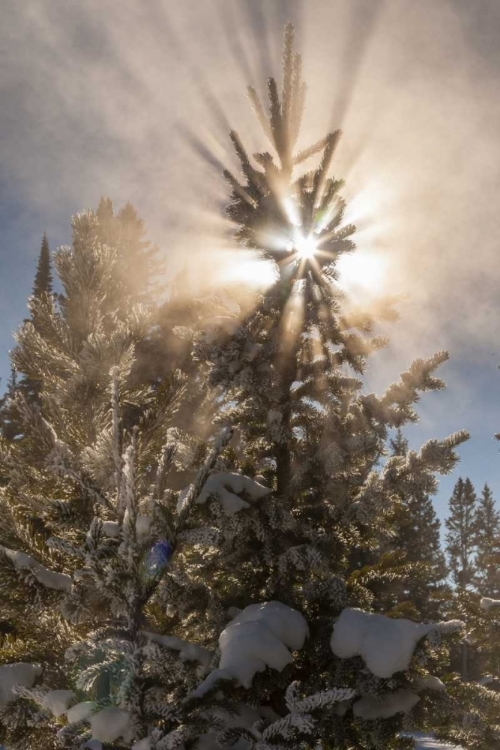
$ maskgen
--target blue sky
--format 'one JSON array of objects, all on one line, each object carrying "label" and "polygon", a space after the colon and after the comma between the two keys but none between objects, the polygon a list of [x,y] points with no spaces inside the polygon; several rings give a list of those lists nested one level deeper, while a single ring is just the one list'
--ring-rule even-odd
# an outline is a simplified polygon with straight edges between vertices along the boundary
[{"label": "blue sky", "polygon": [[500,6],[496,0],[471,3],[466,0],[312,0],[208,0],[180,5],[169,0],[123,0],[118,14],[111,0],[56,4],[48,0],[26,0],[3,8],[0,37],[0,376],[6,381],[11,334],[25,316],[42,234],[46,230],[52,248],[70,241],[70,216],[109,194],[117,207],[130,200],[146,220],[152,238],[162,248],[166,275],[186,261],[206,279],[221,273],[229,258],[219,251],[228,244],[227,228],[219,214],[225,194],[219,167],[232,161],[227,132],[236,126],[254,151],[262,148],[243,89],[248,82],[261,89],[266,76],[278,70],[282,28],[287,19],[295,22],[310,90],[305,122],[305,141],[317,140],[329,128],[340,126],[345,130],[334,172],[346,179],[345,196],[353,208],[360,248],[380,254],[388,271],[381,291],[360,286],[360,295],[376,291],[405,292],[409,297],[401,306],[401,321],[391,330],[392,345],[374,361],[367,387],[382,390],[415,358],[448,348],[451,360],[441,369],[448,390],[422,397],[420,423],[407,430],[412,446],[466,427],[473,437],[460,451],[462,460],[455,474],[444,479],[435,505],[442,517],[450,491],[459,474],[470,476],[478,490],[486,480],[500,499],[499,446],[491,436],[500,429],[499,241],[500,233]]}]

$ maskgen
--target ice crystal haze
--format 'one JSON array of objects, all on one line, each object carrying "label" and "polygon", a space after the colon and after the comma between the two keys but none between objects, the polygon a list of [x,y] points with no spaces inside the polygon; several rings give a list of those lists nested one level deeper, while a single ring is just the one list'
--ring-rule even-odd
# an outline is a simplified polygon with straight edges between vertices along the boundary
[{"label": "ice crystal haze", "polygon": [[[37,303],[38,327],[28,324],[19,332],[14,361],[19,370],[40,381],[41,408],[17,398],[24,429],[21,441],[1,443],[0,586],[3,616],[1,738],[11,750],[31,748],[167,750],[236,748],[242,750],[411,748],[399,731],[408,724],[459,723],[475,711],[470,747],[494,747],[496,727],[488,728],[484,716],[498,716],[498,698],[470,689],[465,709],[453,680],[445,692],[429,670],[440,667],[441,639],[460,631],[460,623],[422,624],[394,619],[396,610],[373,612],[379,584],[401,591],[413,565],[390,569],[366,563],[390,541],[394,505],[418,484],[432,490],[435,472],[448,472],[456,462],[454,450],[467,436],[462,432],[389,459],[381,466],[389,429],[417,419],[413,406],[422,392],[443,386],[433,373],[447,354],[416,361],[383,395],[364,394],[359,377],[370,353],[385,343],[371,334],[376,321],[366,313],[346,308],[335,282],[335,261],[341,253],[353,250],[353,227],[343,225],[341,182],[328,176],[340,132],[331,133],[312,146],[296,152],[305,94],[300,56],[293,51],[293,30],[286,28],[283,87],[269,81],[270,115],[268,119],[254,89],[248,91],[273,152],[256,154],[253,165],[236,133],[231,136],[242,165],[242,180],[226,172],[232,191],[228,212],[237,225],[237,238],[277,264],[277,280],[246,318],[228,327],[201,323],[192,333],[199,377],[206,376],[216,429],[206,444],[175,422],[189,400],[191,382],[163,365],[161,378],[138,359],[155,341],[154,309],[141,305],[146,293],[123,274],[122,258],[140,263],[141,233],[127,234],[125,246],[108,204],[73,219],[73,246],[57,251],[54,264],[64,290],[59,299],[47,296]],[[319,166],[298,175],[298,169],[319,154]],[[380,314],[394,316],[390,304]],[[314,252],[300,251],[304,240]]]}]

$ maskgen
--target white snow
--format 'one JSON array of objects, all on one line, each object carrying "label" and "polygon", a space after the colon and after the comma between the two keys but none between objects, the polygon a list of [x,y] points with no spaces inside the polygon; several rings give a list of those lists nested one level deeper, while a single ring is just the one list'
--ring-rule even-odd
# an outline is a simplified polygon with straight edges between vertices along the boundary
[{"label": "white snow", "polygon": [[92,701],[85,701],[77,704],[71,707],[67,712],[67,717],[68,723],[75,723],[89,719],[93,712],[95,708],[95,703]]},{"label": "white snow", "polygon": [[401,688],[396,691],[379,696],[369,695],[364,696],[353,704],[353,714],[365,720],[370,720],[382,718],[388,718],[398,713],[407,713],[421,700],[415,692]]},{"label": "white snow", "polygon": [[196,644],[185,641],[175,636],[170,636],[162,635],[146,631],[142,631],[144,636],[150,640],[171,649],[179,652],[179,658],[183,661],[197,661],[208,669],[213,655],[212,652],[203,647]]},{"label": "white snow", "polygon": [[333,653],[340,658],[350,658],[361,655],[371,673],[382,678],[388,678],[397,672],[406,670],[409,665],[413,652],[419,640],[436,629],[441,630],[452,623],[425,624],[417,623],[404,619],[393,619],[383,615],[370,613],[358,609],[348,608],[343,610],[334,626],[330,644]]},{"label": "white snow", "polygon": [[481,601],[480,602],[480,607],[488,612],[491,608],[496,607],[500,607],[500,600],[498,600],[486,597],[482,597]]},{"label": "white snow", "polygon": [[[151,516],[143,514],[138,514],[136,521],[136,532],[139,543],[148,537],[151,531],[152,524],[152,520]],[[111,538],[118,538],[122,527],[118,521],[105,521],[102,525],[103,534]]]},{"label": "white snow", "polygon": [[251,622],[260,622],[287,646],[294,650],[301,649],[309,632],[307,622],[301,613],[277,601],[265,602],[267,603],[249,605],[237,614],[230,624],[233,626],[240,623]]},{"label": "white snow", "polygon": [[54,717],[58,718],[68,711],[68,706],[76,697],[75,693],[70,690],[54,690],[45,694],[42,701],[42,707],[52,712]]},{"label": "white snow", "polygon": [[152,741],[150,737],[146,737],[133,744],[131,750],[151,750],[152,745]]},{"label": "white snow", "polygon": [[415,679],[415,684],[419,690],[429,690],[441,692],[446,691],[446,687],[442,681],[438,677],[431,675],[424,678],[420,677]]},{"label": "white snow", "polygon": [[3,551],[11,560],[17,569],[29,569],[40,583],[48,588],[66,591],[71,591],[72,585],[72,580],[70,576],[47,569],[43,565],[27,554],[19,551],[15,551],[2,547]]},{"label": "white snow", "polygon": [[411,737],[415,740],[414,750],[463,750],[462,746],[457,746],[441,742],[438,740],[427,734],[423,734],[419,732],[409,734],[403,733],[402,736]]},{"label": "white snow", "polygon": [[130,731],[130,718],[128,712],[112,705],[105,708],[91,717],[90,721],[93,738],[105,743],[111,743],[115,741],[119,738],[123,738],[127,742],[131,740]]},{"label": "white snow", "polygon": [[271,489],[260,484],[253,479],[236,473],[217,473],[208,477],[201,492],[196,499],[196,504],[205,504],[212,495],[216,495],[219,499],[224,510],[230,517],[242,509],[250,507],[250,503],[238,496],[244,494],[250,500],[256,501],[271,493]]},{"label": "white snow", "polygon": [[16,663],[4,665],[0,667],[0,706],[4,705],[15,697],[13,690],[15,686],[20,686],[29,688],[33,686],[36,678],[42,674],[42,667],[37,664],[23,663]]},{"label": "white snow", "polygon": [[211,688],[218,679],[235,679],[245,688],[250,688],[255,674],[269,667],[281,672],[293,659],[289,649],[297,650],[301,648],[308,633],[307,622],[299,612],[279,602],[272,601],[266,603],[250,605],[243,610],[232,620],[221,634],[219,640],[221,655],[219,669],[211,673],[195,692],[195,696],[201,696]]}]

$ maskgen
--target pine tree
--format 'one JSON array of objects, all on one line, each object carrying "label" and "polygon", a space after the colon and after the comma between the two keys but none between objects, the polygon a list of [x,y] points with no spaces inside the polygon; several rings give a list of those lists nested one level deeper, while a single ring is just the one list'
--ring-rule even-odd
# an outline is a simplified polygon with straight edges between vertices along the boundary
[{"label": "pine tree", "polygon": [[16,416],[14,406],[14,401],[17,388],[17,378],[15,369],[12,367],[6,391],[0,401],[0,435],[8,440],[13,440],[19,435],[19,427]]},{"label": "pine tree", "polygon": [[[253,169],[236,134],[232,135],[247,179],[243,186],[228,174],[234,192],[230,212],[239,226],[239,237],[273,258],[277,239],[283,247],[274,260],[286,259],[277,281],[235,331],[196,333],[195,356],[208,365],[220,436],[206,447],[172,426],[171,415],[182,398],[183,378],[173,375],[161,386],[133,378],[136,352],[149,331],[150,320],[127,299],[115,252],[100,237],[99,219],[91,213],[75,219],[73,247],[57,254],[56,267],[65,291],[59,311],[40,305],[43,333],[28,326],[20,334],[14,362],[43,377],[41,414],[22,404],[27,434],[21,445],[2,444],[0,459],[10,481],[0,499],[0,590],[11,593],[3,605],[15,634],[5,636],[0,677],[3,731],[10,747],[77,748],[87,745],[146,750],[198,747],[280,750],[321,746],[326,750],[411,748],[413,742],[398,735],[402,728],[437,726],[469,747],[497,748],[500,700],[489,690],[457,684],[450,676],[445,689],[431,674],[441,661],[445,641],[461,631],[461,622],[420,624],[374,612],[374,588],[404,575],[403,571],[361,569],[360,559],[390,534],[394,508],[418,474],[429,493],[435,485],[434,473],[451,471],[456,462],[455,448],[468,436],[461,432],[380,464],[390,429],[417,419],[413,406],[422,391],[443,387],[434,372],[446,354],[416,361],[383,395],[363,394],[362,383],[347,366],[360,374],[370,353],[384,342],[370,337],[374,317],[344,310],[334,277],[337,254],[353,247],[340,223],[339,184],[327,175],[336,138],[332,135],[294,159],[304,94],[300,57],[293,52],[293,32],[286,28],[283,89],[270,79],[271,118],[268,124],[255,94],[251,95],[278,156],[278,165],[268,153],[256,156],[260,169]],[[321,151],[321,166],[292,183],[292,166]],[[181,492],[171,490],[170,473],[191,472],[190,484]],[[289,217],[301,216],[301,228],[280,211],[284,199]],[[273,246],[261,233],[272,224]]]},{"label": "pine tree", "polygon": [[99,238],[102,243],[115,248],[120,258],[119,269],[122,285],[125,291],[124,297],[129,296],[141,302],[147,302],[159,294],[162,288],[161,282],[162,270],[159,259],[159,250],[145,236],[144,222],[139,216],[135,208],[129,202],[115,214],[111,199],[107,197],[102,197],[96,212],[99,229]]},{"label": "pine tree", "polygon": [[475,565],[475,585],[482,594],[487,597],[500,598],[500,512],[496,509],[494,500],[489,486],[485,484],[477,505],[475,519],[475,546],[476,550]]},{"label": "pine tree", "polygon": [[[405,591],[406,598],[410,600],[416,608],[418,615],[432,619],[438,616],[443,596],[447,588],[445,581],[448,572],[440,539],[440,522],[436,514],[429,491],[425,486],[425,478],[415,474],[412,484],[407,487],[405,494],[401,496],[399,505],[395,507],[394,524],[394,535],[389,544],[391,549],[403,553],[405,560],[422,566],[422,577],[416,576],[408,582]],[[390,442],[392,456],[406,456],[409,450],[408,442],[399,428],[395,437]]]},{"label": "pine tree", "polygon": [[53,292],[52,281],[52,276],[50,256],[50,250],[46,233],[44,233],[42,240],[33,289],[33,296],[36,298],[41,298],[43,294],[49,294]]},{"label": "pine tree", "polygon": [[450,568],[456,585],[463,589],[474,583],[474,560],[476,525],[476,506],[477,498],[471,481],[467,478],[463,481],[460,477],[455,486],[449,502],[450,516],[444,521],[448,531],[446,535],[446,549]]}]

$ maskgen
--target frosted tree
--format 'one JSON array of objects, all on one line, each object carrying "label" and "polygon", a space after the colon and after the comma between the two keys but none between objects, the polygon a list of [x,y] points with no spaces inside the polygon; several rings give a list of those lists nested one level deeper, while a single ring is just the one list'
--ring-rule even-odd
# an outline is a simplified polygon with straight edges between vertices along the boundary
[{"label": "frosted tree", "polygon": [[[210,587],[201,601],[199,616],[207,601],[230,612],[234,606],[245,616],[249,602],[278,602],[302,613],[311,633],[296,659],[279,674],[238,675],[239,684],[249,691],[236,693],[256,706],[270,706],[284,729],[272,738],[278,747],[314,746],[318,741],[326,748],[387,748],[409,746],[397,733],[404,725],[437,726],[450,734],[475,710],[480,718],[468,741],[492,743],[488,722],[499,706],[495,694],[470,691],[461,705],[465,687],[452,682],[448,690],[426,670],[444,662],[431,656],[424,633],[448,628],[399,620],[400,631],[391,618],[372,614],[381,586],[398,588],[415,572],[416,564],[366,564],[394,532],[394,511],[404,497],[415,491],[415,476],[429,496],[436,490],[436,472],[449,473],[457,459],[454,449],[468,436],[462,431],[442,441],[431,440],[419,450],[389,457],[380,469],[390,429],[418,420],[414,405],[421,392],[444,387],[434,371],[447,357],[445,352],[415,363],[380,396],[364,393],[361,376],[369,355],[386,342],[373,334],[377,318],[395,318],[391,299],[371,313],[352,308],[336,282],[336,259],[353,249],[353,227],[343,221],[342,181],[328,176],[340,132],[331,133],[310,147],[297,148],[305,93],[300,56],[293,51],[293,31],[286,30],[281,90],[275,79],[269,79],[269,118],[253,87],[248,94],[272,150],[249,157],[237,132],[230,133],[243,175],[224,172],[232,190],[228,214],[237,226],[236,237],[243,247],[252,248],[276,265],[277,280],[262,296],[256,308],[234,329],[195,335],[195,355],[208,364],[209,378],[225,417],[236,427],[235,443],[225,456],[222,475],[213,479],[213,503],[206,508],[218,535],[218,555],[190,559],[192,580],[201,583],[209,570]],[[248,474],[272,491],[264,502],[236,504],[227,497],[231,477]],[[308,724],[285,714],[284,705],[293,713],[295,705],[286,698],[290,684],[316,707]],[[224,684],[237,674],[219,665],[200,690],[217,689],[222,703],[235,693]],[[351,697],[331,709],[314,701],[340,688],[354,691]],[[385,649],[388,642],[397,667],[373,663],[373,650]],[[319,166],[304,172],[306,161],[319,155]],[[218,642],[224,647],[229,641],[225,629]],[[256,745],[256,738],[242,731],[238,734]],[[413,627],[422,637],[406,637]],[[455,621],[448,632],[460,630]]]},{"label": "frosted tree", "polygon": [[[414,474],[399,502],[395,507],[393,520],[394,534],[386,545],[387,549],[386,554],[401,555],[403,560],[413,564],[414,571],[407,581],[399,597],[398,608],[408,614],[414,609],[413,614],[430,618],[437,617],[442,608],[442,602],[448,587],[446,583],[447,568],[440,540],[440,522],[436,514],[430,493],[434,490],[434,486],[428,487],[425,475]],[[409,452],[409,443],[399,428],[395,437],[390,440],[391,455],[404,456]]]},{"label": "frosted tree", "polygon": [[[217,435],[205,445],[174,425],[174,413],[190,385],[177,373],[153,383],[136,361],[152,319],[128,297],[115,250],[100,235],[101,218],[89,213],[75,220],[73,247],[56,254],[56,267],[65,291],[59,310],[40,305],[43,333],[29,327],[21,332],[14,364],[44,376],[41,413],[23,406],[27,435],[20,445],[2,444],[1,463],[10,478],[2,494],[0,591],[13,635],[6,634],[1,652],[0,721],[9,747],[163,750],[198,748],[253,750],[411,748],[412,741],[399,735],[401,728],[438,726],[444,735],[459,735],[465,747],[497,748],[500,699],[486,688],[436,678],[434,671],[445,657],[445,643],[460,636],[462,622],[418,622],[377,612],[376,587],[401,583],[412,567],[379,569],[365,565],[366,557],[393,534],[394,508],[419,475],[430,493],[437,473],[451,471],[457,459],[455,449],[467,436],[465,432],[428,442],[418,451],[386,457],[388,430],[418,419],[413,406],[421,393],[444,386],[434,373],[447,354],[416,361],[382,395],[365,394],[360,376],[370,353],[385,342],[372,334],[377,316],[351,309],[336,284],[335,262],[340,253],[354,250],[351,227],[342,226],[341,182],[328,176],[339,133],[332,133],[310,148],[295,151],[304,99],[300,56],[293,51],[293,29],[286,28],[283,85],[269,82],[270,119],[253,90],[249,92],[274,153],[259,153],[251,163],[236,133],[231,135],[242,165],[243,180],[226,173],[233,190],[229,209],[241,241],[277,264],[277,280],[242,322],[196,331],[194,356],[207,374],[216,411]],[[298,175],[307,159],[320,155],[318,168]],[[379,307],[380,316],[394,317],[390,302]],[[179,474],[190,477],[181,491],[175,482]]]},{"label": "frosted tree", "polygon": [[460,588],[465,589],[473,583],[474,573],[474,562],[476,523],[476,505],[477,499],[471,480],[459,478],[455,486],[449,502],[449,515],[445,522],[447,530],[446,538],[446,549],[450,568],[455,582]]}]

